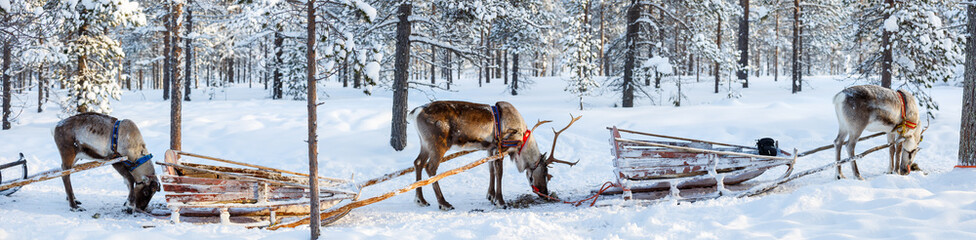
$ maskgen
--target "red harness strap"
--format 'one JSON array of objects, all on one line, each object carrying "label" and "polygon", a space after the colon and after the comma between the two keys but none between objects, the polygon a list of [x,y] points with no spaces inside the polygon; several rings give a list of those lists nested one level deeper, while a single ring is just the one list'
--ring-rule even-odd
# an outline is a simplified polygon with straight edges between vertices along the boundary
[{"label": "red harness strap", "polygon": [[903,122],[904,123],[900,124],[901,129],[899,129],[900,133],[904,134],[906,126],[909,129],[915,129],[917,125],[917,123],[910,121],[906,116],[907,101],[906,101],[904,93],[900,90],[897,91],[897,92],[902,103],[901,114],[902,120],[903,118]]}]

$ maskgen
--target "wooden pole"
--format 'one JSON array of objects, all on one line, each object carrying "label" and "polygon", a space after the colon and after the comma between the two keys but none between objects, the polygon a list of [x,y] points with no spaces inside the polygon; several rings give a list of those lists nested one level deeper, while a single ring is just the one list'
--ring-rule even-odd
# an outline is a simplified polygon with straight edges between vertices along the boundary
[{"label": "wooden pole", "polygon": [[123,157],[118,158],[107,161],[93,161],[76,165],[73,168],[65,170],[53,170],[40,173],[31,176],[26,179],[19,180],[10,182],[0,186],[0,190],[4,190],[29,184],[61,177],[62,176],[69,175],[74,173],[92,169],[117,163],[125,160],[126,159]]},{"label": "wooden pole", "polygon": [[[317,128],[317,114],[316,110],[317,104],[316,80],[315,41],[316,37],[315,32],[315,0],[309,0],[307,3],[307,40],[306,44],[307,78],[307,100],[308,122],[308,146],[310,191],[314,193],[318,193],[319,185],[318,183],[317,138],[316,132]],[[313,217],[320,213],[319,198],[319,194],[310,194],[310,217],[311,239],[318,239],[320,232],[320,218]]]},{"label": "wooden pole", "polygon": [[[461,167],[450,170],[427,179],[415,182],[406,187],[395,190],[376,197],[374,197],[360,201],[356,201],[348,204],[320,214],[320,219],[330,218],[341,213],[344,213],[356,208],[362,207],[368,205],[384,200],[405,192],[412,191],[419,187],[425,186],[433,183],[448,176],[455,175],[485,163],[486,162],[504,158],[504,154],[498,154],[493,156],[481,159]],[[280,224],[266,228],[269,230],[276,230],[284,227],[291,228],[309,223],[310,219],[306,218],[293,222]],[[313,220],[316,218],[312,217],[310,218]]]},{"label": "wooden pole", "polygon": [[784,183],[815,173],[831,169],[835,166],[862,158],[868,154],[888,147],[888,144],[883,145],[872,148],[860,154],[850,158],[848,158],[825,165],[818,168],[807,170],[786,178],[781,179],[772,183],[763,185],[756,186],[738,195],[738,197],[744,197],[755,196],[766,192]]},{"label": "wooden pole", "polygon": [[[370,186],[387,181],[389,180],[415,171],[415,167],[410,167],[404,169],[375,178],[369,180],[361,184],[356,184],[361,188]],[[453,159],[476,151],[477,150],[467,150],[454,153],[443,158],[440,162],[443,163]]]}]

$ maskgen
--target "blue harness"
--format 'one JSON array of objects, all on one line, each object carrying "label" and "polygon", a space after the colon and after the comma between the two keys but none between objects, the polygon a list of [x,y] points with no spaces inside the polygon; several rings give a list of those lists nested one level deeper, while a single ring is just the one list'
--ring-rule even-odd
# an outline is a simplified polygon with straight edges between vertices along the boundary
[{"label": "blue harness", "polygon": [[[118,152],[117,147],[118,149],[118,143],[119,127],[122,120],[117,120],[119,121],[115,121],[111,138],[111,144],[112,150],[116,156],[122,156]],[[136,162],[126,161],[119,162],[124,165],[130,172],[136,168],[147,162],[153,158],[152,154],[148,154],[139,158]]]},{"label": "blue harness", "polygon": [[[498,105],[492,105],[491,108],[494,121],[494,130],[496,140],[499,142],[500,147],[520,147],[519,152],[521,148],[522,141],[512,140],[503,140],[503,136],[500,135],[502,134],[501,127],[501,114],[497,106]],[[498,150],[501,151],[501,148]]]}]

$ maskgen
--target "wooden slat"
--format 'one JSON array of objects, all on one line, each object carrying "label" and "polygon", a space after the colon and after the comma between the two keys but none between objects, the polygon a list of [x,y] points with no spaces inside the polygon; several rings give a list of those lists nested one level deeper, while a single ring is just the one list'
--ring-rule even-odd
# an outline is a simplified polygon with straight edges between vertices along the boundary
[{"label": "wooden slat", "polygon": [[[657,134],[642,132],[630,130],[622,129],[616,129],[617,131],[635,134],[650,136],[662,138],[666,138],[685,141],[696,142],[706,143],[718,145],[746,148],[752,149],[756,149],[756,147],[738,145],[718,142],[702,140],[698,139],[686,138],[672,136]],[[610,129],[612,128],[607,128]]]},{"label": "wooden slat", "polygon": [[792,158],[786,158],[770,156],[766,156],[753,154],[742,153],[736,152],[718,151],[712,150],[683,147],[673,146],[665,144],[661,144],[646,142],[637,141],[617,138],[616,141],[624,142],[628,142],[638,144],[661,147],[684,150],[687,151],[693,151],[705,153],[711,153],[715,154],[728,155],[766,159],[792,160]]},{"label": "wooden slat", "polygon": [[[240,162],[218,158],[180,151],[175,151],[180,155],[188,156],[220,162],[238,165],[242,166],[251,167],[259,169],[291,174],[306,177],[310,176],[308,174],[290,171],[268,167],[257,165]],[[350,180],[333,178],[323,177],[319,176],[318,179],[331,181],[346,182]]]},{"label": "wooden slat", "polygon": [[192,203],[252,203],[256,202],[253,193],[231,192],[226,192],[224,193],[204,193],[182,194],[167,194],[165,197],[167,202]]},{"label": "wooden slat", "polygon": [[[309,186],[287,182],[267,179],[249,176],[244,175],[235,173],[228,173],[211,170],[192,167],[179,164],[173,164],[162,162],[157,162],[157,164],[174,167],[182,169],[190,169],[200,171],[209,172],[214,174],[233,178],[256,181],[289,186],[302,188],[305,189],[309,189]],[[354,192],[332,188],[320,188],[320,191],[332,192],[336,193],[356,195],[358,193]]]},{"label": "wooden slat", "polygon": [[160,178],[163,183],[188,184],[213,185],[229,185],[250,184],[250,182],[232,179],[201,178],[181,176],[161,175]]},{"label": "wooden slat", "polygon": [[256,190],[257,188],[256,184],[238,185],[207,185],[185,184],[163,184],[163,190],[167,192],[176,193],[212,193],[235,192],[251,192]]}]

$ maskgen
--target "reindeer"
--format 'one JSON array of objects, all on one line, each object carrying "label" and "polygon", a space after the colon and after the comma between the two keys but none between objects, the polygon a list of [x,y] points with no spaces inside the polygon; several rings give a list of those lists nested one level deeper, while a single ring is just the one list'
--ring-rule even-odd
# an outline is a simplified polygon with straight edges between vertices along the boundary
[{"label": "reindeer", "polygon": [[[552,121],[540,121],[529,131],[519,112],[508,102],[497,102],[494,106],[490,105],[459,101],[435,101],[412,110],[411,114],[415,121],[421,142],[421,151],[414,162],[417,181],[422,179],[421,169],[425,169],[429,177],[436,175],[439,163],[447,151],[452,148],[465,149],[487,150],[489,156],[499,153],[506,153],[516,165],[519,172],[526,172],[527,179],[535,191],[541,194],[548,194],[547,182],[553,177],[547,173],[551,163],[562,163],[572,166],[577,163],[559,160],[540,152],[532,133],[538,126]],[[499,160],[489,164],[490,177],[487,198],[498,207],[505,208],[501,184],[503,161]],[[454,209],[443,197],[438,183],[434,182],[432,187],[436,195],[440,209],[446,211]],[[416,190],[416,203],[423,207],[429,205],[424,198],[422,190],[419,186]],[[564,129],[556,133],[556,137],[580,118],[576,117]],[[553,138],[553,151],[555,147],[555,137]]]},{"label": "reindeer", "polygon": [[[838,137],[834,140],[837,161],[841,161],[841,150],[846,140],[848,157],[855,157],[854,149],[858,139],[863,131],[878,132],[887,132],[887,140],[889,144],[889,174],[897,173],[905,176],[911,171],[918,147],[925,129],[920,130],[916,129],[919,118],[919,108],[912,94],[902,90],[895,91],[875,85],[863,85],[846,88],[836,95],[833,100],[839,125]],[[863,180],[858,170],[856,161],[851,161],[852,171],[857,178]],[[840,179],[845,178],[838,164],[836,177]]]},{"label": "reindeer", "polygon": [[[83,113],[61,120],[54,130],[54,138],[62,159],[62,169],[72,169],[77,157],[100,160],[107,160],[126,156],[127,160],[112,165],[125,180],[130,193],[126,203],[126,212],[132,213],[133,208],[139,211],[144,211],[153,195],[161,189],[156,176],[154,166],[149,160],[153,157],[148,151],[139,130],[133,121],[127,119],[121,120],[107,115],[96,113]],[[62,178],[68,202],[73,211],[84,211],[79,202],[75,199],[69,174]]]}]

